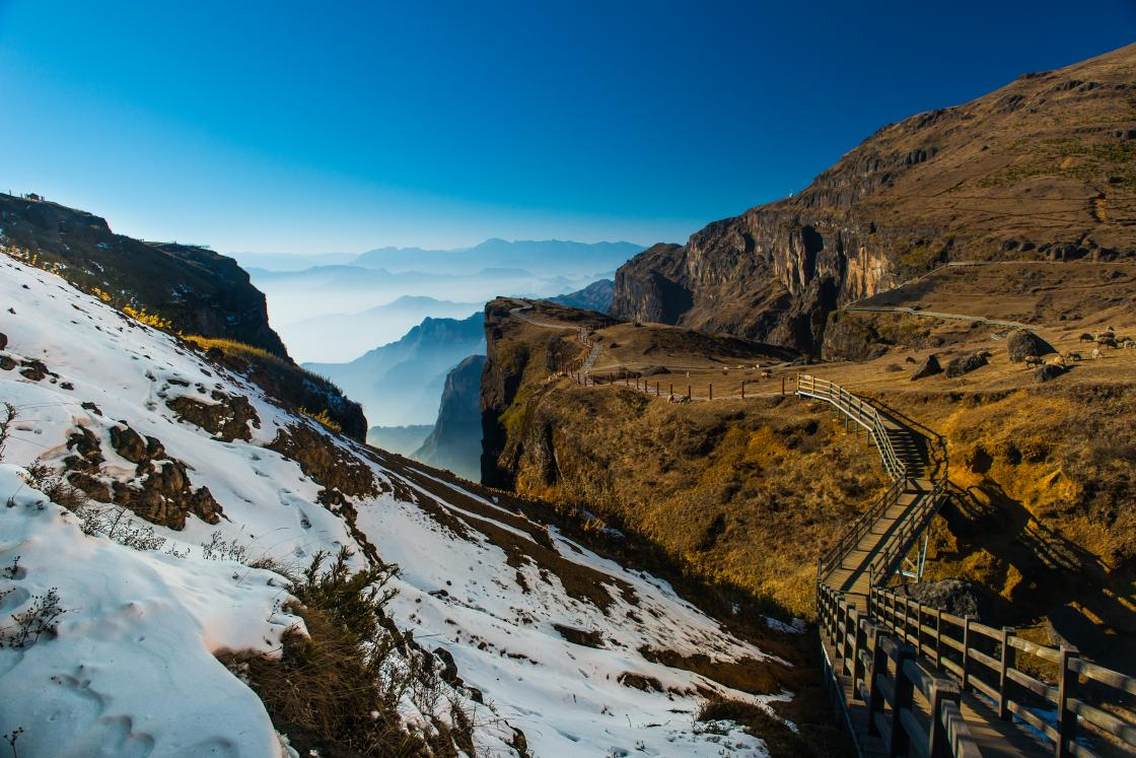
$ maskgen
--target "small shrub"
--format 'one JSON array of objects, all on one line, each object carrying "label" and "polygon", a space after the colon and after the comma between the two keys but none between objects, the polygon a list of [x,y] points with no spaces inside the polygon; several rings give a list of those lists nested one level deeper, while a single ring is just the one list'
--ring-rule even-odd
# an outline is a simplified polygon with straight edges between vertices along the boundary
[{"label": "small shrub", "polygon": [[212,533],[209,541],[201,544],[203,551],[203,557],[209,560],[229,560],[243,563],[247,558],[247,547],[234,538],[230,540],[223,540],[220,530]]},{"label": "small shrub", "polygon": [[319,423],[331,431],[338,434],[342,432],[342,425],[337,422],[331,417],[326,409],[323,409],[318,412],[314,412],[302,407],[296,410],[301,414]]},{"label": "small shrub", "polygon": [[17,416],[17,412],[15,406],[8,402],[4,402],[2,406],[4,416],[0,423],[0,460],[2,460],[5,446],[9,438],[12,425]]},{"label": "small shrub", "polygon": [[87,496],[80,490],[70,484],[50,467],[40,462],[36,462],[26,468],[27,482],[29,486],[41,492],[53,502],[73,512],[78,512],[87,501]]},{"label": "small shrub", "polygon": [[[88,505],[76,511],[80,517],[82,531],[89,536],[101,535],[111,539],[119,544],[139,550],[160,550],[167,541],[164,537],[157,536],[153,526],[145,522],[135,519],[129,510],[120,506],[105,508]],[[171,553],[177,557],[185,557],[175,551]]]},{"label": "small shrub", "polygon": [[172,329],[172,322],[168,319],[153,313],[148,312],[143,308],[135,308],[129,305],[125,305],[122,309],[124,313],[140,323],[153,328],[165,331]]},{"label": "small shrub", "polygon": [[57,633],[58,619],[67,612],[60,604],[60,597],[56,588],[51,588],[46,593],[33,597],[29,609],[11,616],[13,623],[0,628],[0,647],[23,649],[30,647],[44,637],[53,638]]},{"label": "small shrub", "polygon": [[276,726],[302,754],[382,756],[417,756],[430,754],[430,736],[407,730],[398,713],[398,703],[403,696],[438,687],[423,667],[412,662],[396,660],[395,650],[405,641],[385,616],[384,607],[396,592],[386,586],[398,571],[395,565],[383,564],[351,574],[348,563],[352,553],[344,547],[325,569],[329,554],[318,552],[290,589],[301,604],[290,608],[303,618],[309,635],[293,630],[285,634],[281,657],[274,659],[261,655],[225,654],[220,659],[258,693]]}]

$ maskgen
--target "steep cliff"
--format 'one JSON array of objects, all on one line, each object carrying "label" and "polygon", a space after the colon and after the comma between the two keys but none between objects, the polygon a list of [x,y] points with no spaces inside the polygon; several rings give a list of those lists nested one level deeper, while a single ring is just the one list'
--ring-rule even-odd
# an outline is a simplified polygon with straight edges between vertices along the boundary
[{"label": "steep cliff", "polygon": [[113,233],[105,219],[88,212],[37,199],[28,199],[0,193],[0,253],[57,274],[79,289],[145,323],[184,336],[187,344],[209,352],[210,359],[248,377],[284,406],[325,420],[351,438],[362,441],[367,429],[361,406],[345,397],[333,383],[299,368],[291,359],[281,339],[269,324],[264,294],[251,284],[247,273],[230,258],[203,247],[144,241]]},{"label": "steep cliff", "polygon": [[480,463],[482,434],[480,407],[480,383],[486,357],[482,355],[472,355],[463,360],[447,374],[436,421],[432,431],[412,457],[433,466],[446,469],[475,482],[480,479]]},{"label": "steep cliff", "polygon": [[714,222],[692,236],[685,246],[657,245],[635,257],[617,271],[612,314],[623,318],[670,323],[768,341],[818,353],[829,314],[842,304],[864,298],[951,260],[1116,258],[1136,254],[1136,44],[1113,52],[1060,70],[1026,75],[990,94],[963,105],[922,113],[880,129],[795,196],[754,208],[737,217]]},{"label": "steep cliff", "polygon": [[269,324],[264,294],[250,284],[249,276],[234,260],[202,247],[144,241],[113,233],[106,220],[91,213],[40,200],[30,200],[0,193],[0,246],[11,255],[55,271],[76,286],[120,308],[128,306],[165,319],[185,333],[235,340],[286,358],[286,347]]}]

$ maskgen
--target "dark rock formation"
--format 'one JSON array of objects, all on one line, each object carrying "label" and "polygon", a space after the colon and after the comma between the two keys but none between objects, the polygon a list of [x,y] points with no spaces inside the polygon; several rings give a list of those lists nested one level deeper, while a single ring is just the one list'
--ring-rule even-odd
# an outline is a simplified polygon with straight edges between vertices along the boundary
[{"label": "dark rock formation", "polygon": [[933,354],[928,356],[921,366],[911,375],[911,380],[916,380],[941,373],[943,370],[936,355]]},{"label": "dark rock formation", "polygon": [[1016,329],[1007,340],[1007,348],[1009,360],[1016,363],[1022,362],[1028,357],[1039,357],[1056,351],[1050,344],[1033,332],[1025,329]]},{"label": "dark rock formation", "polygon": [[919,602],[961,617],[969,616],[978,617],[980,610],[979,596],[970,582],[954,579],[948,579],[937,581],[927,581],[906,585],[908,595]]},{"label": "dark rock formation", "polygon": [[988,364],[988,360],[986,354],[982,352],[975,352],[955,357],[948,363],[945,373],[948,378],[955,378],[971,372]]},{"label": "dark rock formation", "polygon": [[201,247],[143,241],[113,233],[105,220],[92,214],[45,201],[33,201],[0,193],[0,221],[4,242],[15,255],[35,258],[38,265],[51,267],[80,289],[94,294],[118,307],[130,305],[170,320],[182,332],[237,340],[283,357],[287,355],[283,342],[269,325],[264,295],[250,284],[249,277],[232,259]]},{"label": "dark rock formation", "polygon": [[[1018,257],[1070,260],[1086,257],[1103,260],[1136,253],[1136,235],[1122,221],[1093,209],[1102,186],[1109,186],[1105,207],[1136,201],[1136,151],[1116,137],[1113,123],[1132,120],[1127,83],[1136,79],[1136,46],[1130,46],[1068,68],[1020,80],[965,105],[922,113],[880,129],[796,195],[708,225],[682,245],[656,245],[633,258],[617,271],[611,314],[621,318],[677,324],[706,331],[723,332],[819,354],[829,314],[838,306],[872,295],[949,260]],[[1073,141],[1094,158],[1072,171],[1061,171],[1062,144]],[[1054,92],[1055,84],[1090,77],[1103,85],[1091,91],[1074,88]],[[1054,216],[1040,226],[1035,219],[1043,212]]]},{"label": "dark rock formation", "polygon": [[187,421],[205,429],[220,439],[230,442],[239,439],[247,441],[251,439],[250,423],[259,429],[260,419],[246,396],[231,396],[217,390],[213,390],[211,396],[215,403],[205,403],[186,396],[180,396],[167,401],[167,406],[177,414],[180,420]]},{"label": "dark rock formation", "polygon": [[285,430],[280,430],[275,440],[267,447],[297,462],[305,474],[329,490],[337,490],[348,497],[372,497],[380,494],[372,469],[342,447],[332,438],[308,424],[295,424]]},{"label": "dark rock formation", "polygon": [[1034,380],[1039,383],[1047,382],[1060,376],[1066,372],[1067,368],[1059,364],[1054,364],[1050,363],[1037,367],[1034,372]]},{"label": "dark rock formation", "polygon": [[466,358],[447,375],[435,426],[420,448],[412,454],[414,458],[430,465],[447,469],[463,477],[476,481],[480,480],[481,466],[482,433],[480,403],[481,379],[486,360],[485,356],[475,355]]},{"label": "dark rock formation", "polygon": [[[115,481],[111,483],[111,501],[127,508],[145,520],[177,530],[183,529],[188,515],[192,513],[211,525],[219,522],[222,510],[206,486],[194,490],[189,482],[186,464],[168,455],[161,442],[152,436],[144,437],[124,423],[110,429],[111,445],[120,456],[136,465],[136,477],[129,482]],[[81,432],[71,438],[81,458],[79,475],[69,476],[69,481],[95,499],[103,499],[103,492],[91,471],[98,468],[91,453],[91,439]]]}]

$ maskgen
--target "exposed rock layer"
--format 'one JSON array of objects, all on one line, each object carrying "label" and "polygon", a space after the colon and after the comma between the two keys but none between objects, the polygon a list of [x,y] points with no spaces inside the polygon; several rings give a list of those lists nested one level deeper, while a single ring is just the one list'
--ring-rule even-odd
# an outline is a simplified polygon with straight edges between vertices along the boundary
[{"label": "exposed rock layer", "polygon": [[880,129],[796,195],[711,224],[692,236],[685,246],[657,244],[632,259],[617,271],[612,313],[622,318],[671,323],[709,331],[721,331],[819,354],[829,313],[841,305],[871,295],[950,260],[1024,258],[1063,260],[1089,257],[1103,259],[1136,254],[1132,209],[1136,193],[1136,80],[1136,44],[1064,69],[1025,76],[993,93],[963,105],[922,113]]}]

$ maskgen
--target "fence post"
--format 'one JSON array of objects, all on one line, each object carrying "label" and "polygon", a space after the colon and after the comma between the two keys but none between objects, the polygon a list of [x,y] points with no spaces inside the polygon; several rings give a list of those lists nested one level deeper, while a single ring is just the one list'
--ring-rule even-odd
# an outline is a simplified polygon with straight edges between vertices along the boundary
[{"label": "fence post", "polygon": [[785,397],[786,391],[786,378],[784,374],[781,378],[781,395]]},{"label": "fence post", "polygon": [[869,632],[870,636],[869,649],[872,662],[871,669],[867,676],[868,699],[867,704],[867,726],[869,735],[879,736],[879,732],[875,718],[876,714],[882,712],[884,699],[877,682],[877,677],[886,673],[887,657],[886,653],[880,644],[880,628],[877,624],[869,623]]},{"label": "fence post", "polygon": [[935,646],[935,660],[936,668],[941,670],[942,666],[942,608],[936,608],[936,623]]},{"label": "fence post", "polygon": [[1009,699],[1008,692],[1010,681],[1007,674],[1008,670],[1014,663],[1014,658],[1009,641],[1014,629],[1010,627],[1003,627],[1000,642],[1001,647],[1000,654],[999,685],[998,712],[999,718],[1003,720],[1010,720],[1011,716],[1008,706]]},{"label": "fence post", "polygon": [[903,725],[900,713],[904,710],[910,710],[913,702],[913,683],[904,670],[905,663],[909,660],[914,660],[914,651],[910,645],[903,643],[898,648],[895,662],[896,668],[896,674],[894,694],[895,700],[892,716],[892,730],[889,753],[892,757],[908,755],[910,739]]},{"label": "fence post", "polygon": [[741,383],[741,397],[744,401],[745,397],[745,383],[744,379]]},{"label": "fence post", "polygon": [[946,701],[953,701],[956,705],[960,702],[961,694],[957,685],[950,680],[942,678],[935,678],[931,685],[930,710],[928,741],[928,755],[932,758],[947,758],[953,755],[949,732],[944,722],[943,705]]},{"label": "fence post", "polygon": [[688,401],[692,399],[692,392],[691,385],[688,384],[687,397]]},{"label": "fence post", "polygon": [[656,397],[660,397],[660,384],[657,380],[656,385]]},{"label": "fence post", "polygon": [[851,675],[852,679],[852,699],[862,699],[862,694],[857,682],[864,678],[865,670],[862,659],[862,652],[866,647],[867,642],[866,631],[867,619],[861,618],[858,613],[853,648],[853,658]]},{"label": "fence post", "polygon": [[670,383],[669,388],[669,395],[672,396],[674,395],[673,383]]},{"label": "fence post", "polygon": [[1077,681],[1077,676],[1069,666],[1070,658],[1075,658],[1076,648],[1061,646],[1060,651],[1058,679],[1057,714],[1057,725],[1058,736],[1055,753],[1058,758],[1064,758],[1071,754],[1069,747],[1075,738],[1076,731],[1077,717],[1068,707],[1068,702],[1072,695],[1072,691]]},{"label": "fence post", "polygon": [[962,644],[961,669],[961,688],[965,691],[969,683],[969,669],[968,665],[969,659],[970,637],[970,628],[971,618],[970,614],[965,614],[964,620]]},{"label": "fence post", "polygon": [[709,386],[709,394],[708,399],[711,400],[713,399],[713,391],[712,382]]}]

